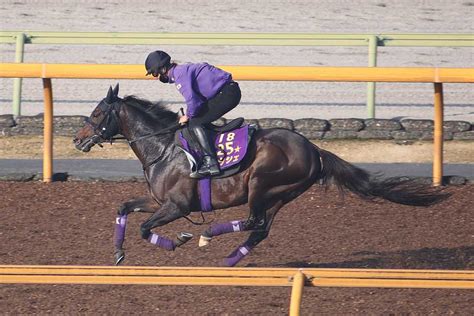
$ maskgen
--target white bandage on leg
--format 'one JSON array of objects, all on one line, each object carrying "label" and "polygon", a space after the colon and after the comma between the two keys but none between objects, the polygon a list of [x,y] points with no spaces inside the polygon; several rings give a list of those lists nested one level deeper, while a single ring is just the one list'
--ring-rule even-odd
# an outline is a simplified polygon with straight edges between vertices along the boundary
[{"label": "white bandage on leg", "polygon": [[239,232],[241,230],[240,227],[240,221],[233,221],[231,222],[232,226],[234,232]]}]

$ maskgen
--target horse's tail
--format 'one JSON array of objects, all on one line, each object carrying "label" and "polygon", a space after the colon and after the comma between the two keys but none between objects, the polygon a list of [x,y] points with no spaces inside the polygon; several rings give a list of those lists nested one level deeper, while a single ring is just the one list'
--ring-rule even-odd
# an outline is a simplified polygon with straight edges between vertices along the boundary
[{"label": "horse's tail", "polygon": [[318,148],[322,161],[322,177],[323,183],[333,182],[339,189],[342,192],[347,189],[363,198],[372,200],[376,198],[382,198],[396,203],[417,206],[427,206],[439,203],[449,197],[449,194],[442,192],[438,189],[434,188],[430,185],[422,183],[413,179],[394,178],[380,179],[378,175],[374,175],[345,161],[332,153]]}]

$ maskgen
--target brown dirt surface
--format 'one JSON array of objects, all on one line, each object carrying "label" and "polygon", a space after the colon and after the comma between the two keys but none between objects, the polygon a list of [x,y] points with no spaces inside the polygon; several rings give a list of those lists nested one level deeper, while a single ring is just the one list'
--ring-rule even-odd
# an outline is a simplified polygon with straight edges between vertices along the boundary
[{"label": "brown dirt surface", "polygon": [[[453,269],[472,270],[474,266],[474,238],[472,208],[474,197],[474,185],[445,188],[453,194],[446,202],[428,208],[404,206],[382,201],[375,203],[362,200],[350,194],[342,200],[335,189],[324,190],[316,184],[300,197],[283,208],[278,215],[269,237],[238,265],[245,267],[296,267],[406,269]],[[113,233],[116,210],[123,201],[146,194],[146,185],[141,183],[81,182],[58,182],[47,184],[36,182],[0,182],[2,216],[0,218],[0,264],[43,265],[113,265]],[[115,315],[143,314],[176,315],[288,315],[291,288],[285,287],[150,286],[102,285],[2,285],[0,287],[0,311],[5,315],[38,314],[69,315]],[[427,289],[327,288],[304,288],[302,304],[302,315],[473,315],[474,290]],[[140,238],[139,226],[149,215],[137,213],[129,216],[125,246],[127,256],[124,264],[135,266],[218,266],[223,258],[246,239],[247,233],[228,234],[216,237],[207,248],[197,248],[197,237],[173,253],[158,249]],[[195,226],[183,219],[155,230],[165,236],[172,237],[179,231],[188,231],[197,236],[208,226]],[[218,222],[247,218],[248,214],[246,205],[206,215],[206,219]],[[199,214],[194,214],[193,219],[199,219]]]},{"label": "brown dirt surface", "polygon": [[[428,163],[433,161],[433,144],[429,141],[407,141],[399,144],[393,140],[384,141],[380,140],[335,140],[331,141],[313,141],[319,146],[336,154],[347,161],[358,163]],[[104,144],[104,148],[93,148],[91,152],[85,153],[76,150],[72,143],[72,137],[54,137],[54,158],[59,159],[131,159],[136,159],[134,154],[126,143]],[[43,138],[39,136],[13,136],[9,137],[0,137],[0,158],[9,159],[17,158],[26,159],[42,159],[43,153]],[[444,163],[474,163],[474,147],[471,141],[449,141],[444,143]]]}]

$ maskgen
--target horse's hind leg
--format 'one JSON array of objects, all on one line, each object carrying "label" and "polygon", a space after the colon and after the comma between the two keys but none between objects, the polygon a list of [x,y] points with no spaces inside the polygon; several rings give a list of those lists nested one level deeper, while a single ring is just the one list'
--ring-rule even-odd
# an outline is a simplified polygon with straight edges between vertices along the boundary
[{"label": "horse's hind leg", "polygon": [[265,230],[266,221],[266,217],[265,208],[262,207],[259,212],[252,212],[247,220],[239,220],[211,225],[200,237],[198,246],[203,247],[209,245],[212,238],[220,235],[229,233],[247,231],[261,231]]},{"label": "horse's hind leg", "polygon": [[207,246],[213,237],[224,234],[228,233],[255,230],[260,231],[265,229],[266,221],[266,210],[270,207],[266,206],[256,198],[253,198],[251,203],[249,204],[251,211],[248,219],[244,221],[234,221],[213,225],[206,230],[201,236],[199,242],[199,247]]},{"label": "horse's hind leg", "polygon": [[280,208],[285,204],[281,201],[279,201],[266,211],[266,216],[264,220],[264,224],[260,226],[262,228],[252,232],[246,241],[238,247],[223,261],[226,266],[234,266],[242,259],[255,247],[268,236],[269,232],[275,216]]},{"label": "horse's hind leg", "polygon": [[228,233],[246,231],[254,229],[254,221],[250,218],[246,220],[239,220],[223,223],[213,225],[206,230],[200,237],[199,243],[199,247],[207,246],[213,237]]},{"label": "horse's hind leg", "polygon": [[125,235],[127,219],[128,214],[132,212],[144,212],[153,213],[160,207],[152,198],[148,197],[140,197],[142,198],[133,199],[122,204],[118,210],[115,225],[114,240],[115,250],[114,254],[115,260],[116,265],[120,264],[125,258],[125,253],[123,249],[123,244],[125,239]]}]

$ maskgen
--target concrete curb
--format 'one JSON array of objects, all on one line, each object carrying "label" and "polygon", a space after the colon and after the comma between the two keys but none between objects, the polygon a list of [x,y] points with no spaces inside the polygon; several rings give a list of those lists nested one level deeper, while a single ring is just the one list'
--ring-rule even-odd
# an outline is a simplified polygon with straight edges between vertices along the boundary
[{"label": "concrete curb", "polygon": [[[56,159],[54,163],[55,170],[59,171],[53,175],[53,181],[71,181],[100,182],[104,181],[111,182],[145,182],[139,160],[106,159]],[[416,178],[431,184],[432,165],[428,163],[421,164],[416,163],[356,163],[355,165],[364,169],[372,173],[381,173],[386,177],[399,177]],[[37,181],[41,181],[42,177],[42,160],[38,159],[0,159],[0,181],[14,181],[18,182]],[[447,164],[444,168],[443,184],[452,185],[474,184],[474,169],[472,164]]]}]

